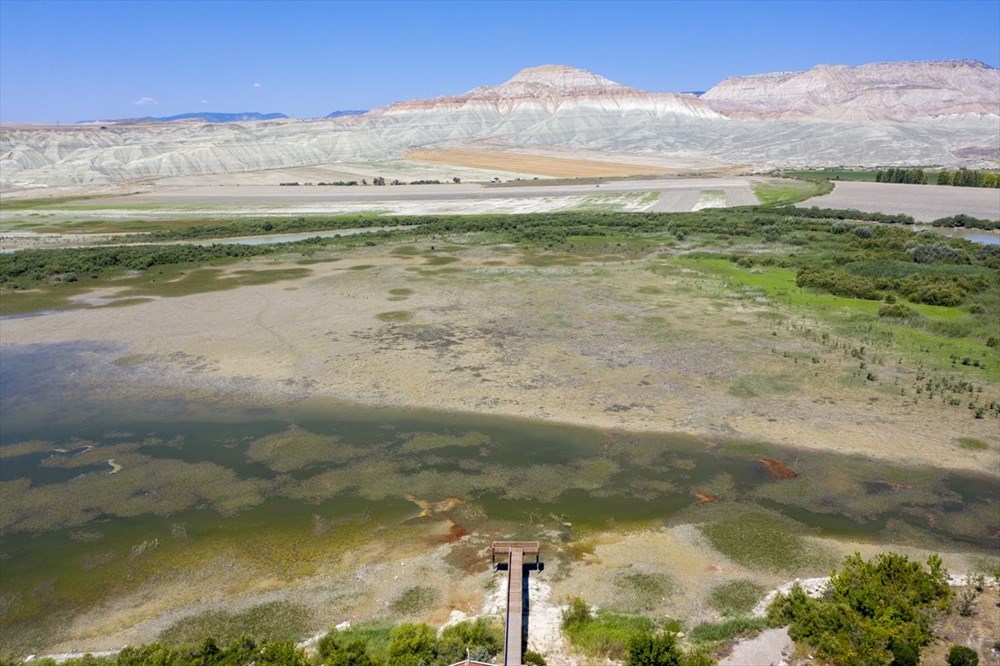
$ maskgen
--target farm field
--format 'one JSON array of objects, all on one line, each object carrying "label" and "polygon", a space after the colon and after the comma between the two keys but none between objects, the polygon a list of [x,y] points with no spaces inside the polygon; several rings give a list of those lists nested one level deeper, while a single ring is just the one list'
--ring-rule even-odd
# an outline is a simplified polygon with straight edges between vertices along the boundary
[{"label": "farm field", "polygon": [[[527,182],[517,187],[488,187],[475,183],[382,186],[287,186],[260,184],[253,179],[241,184],[196,183],[177,180],[128,195],[49,199],[6,199],[0,205],[0,233],[19,235],[0,239],[4,247],[20,247],[24,244],[51,245],[45,238],[57,233],[110,233],[207,224],[213,220],[270,217],[296,218],[346,214],[354,216],[518,214],[576,210],[688,212],[698,207],[754,205],[759,201],[752,190],[757,180],[743,177],[705,177],[608,181],[603,183],[564,181],[550,184],[544,180]],[[781,180],[797,188],[794,192],[813,191],[813,185]]]},{"label": "farm field", "polygon": [[496,169],[508,172],[515,172],[535,174],[540,176],[565,177],[631,176],[663,173],[668,171],[664,168],[638,163],[603,161],[593,159],[577,159],[511,152],[450,149],[452,150],[412,151],[406,153],[407,159],[426,162],[440,163],[484,170]]},{"label": "farm field", "polygon": [[821,179],[875,182],[876,178],[876,170],[852,170],[830,169],[816,169],[814,170],[781,170],[781,175],[789,178],[808,179]]},{"label": "farm field", "polygon": [[898,212],[913,216],[917,221],[926,222],[960,213],[980,218],[994,220],[1000,219],[1000,193],[996,189],[886,183],[837,181],[832,192],[796,205],[806,207],[813,206],[859,210],[871,212]]}]

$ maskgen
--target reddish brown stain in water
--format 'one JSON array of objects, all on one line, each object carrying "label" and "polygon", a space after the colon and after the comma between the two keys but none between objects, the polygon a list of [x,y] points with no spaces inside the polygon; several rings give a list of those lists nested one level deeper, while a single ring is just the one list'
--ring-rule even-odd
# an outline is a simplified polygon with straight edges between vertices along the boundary
[{"label": "reddish brown stain in water", "polygon": [[782,462],[778,460],[769,458],[765,458],[760,460],[774,477],[781,479],[789,479],[798,477],[800,474],[789,468]]}]

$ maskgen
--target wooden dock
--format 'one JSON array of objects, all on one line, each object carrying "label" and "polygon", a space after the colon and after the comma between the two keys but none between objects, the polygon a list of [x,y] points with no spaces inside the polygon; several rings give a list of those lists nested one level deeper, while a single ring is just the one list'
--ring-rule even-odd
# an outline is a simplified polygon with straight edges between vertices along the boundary
[{"label": "wooden dock", "polygon": [[492,548],[492,558],[495,565],[498,558],[506,558],[508,571],[506,624],[503,666],[522,666],[524,626],[523,592],[524,578],[524,558],[526,554],[535,556],[535,565],[538,566],[539,548],[538,542],[494,542]]}]

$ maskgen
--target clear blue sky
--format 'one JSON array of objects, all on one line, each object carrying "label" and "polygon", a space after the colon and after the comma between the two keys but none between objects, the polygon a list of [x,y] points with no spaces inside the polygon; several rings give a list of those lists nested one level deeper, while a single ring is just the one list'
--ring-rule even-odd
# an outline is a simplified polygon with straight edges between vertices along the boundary
[{"label": "clear blue sky", "polygon": [[849,64],[910,59],[976,59],[1000,67],[1000,1],[823,2],[819,1],[744,2],[257,2],[0,0],[0,122],[73,122],[84,119],[164,115],[201,110],[280,112],[299,117],[317,117],[338,109],[365,109],[401,100],[460,93],[477,86],[500,83],[524,67],[552,63],[580,66],[628,85],[652,91],[705,90],[727,76],[808,68],[821,63]]}]

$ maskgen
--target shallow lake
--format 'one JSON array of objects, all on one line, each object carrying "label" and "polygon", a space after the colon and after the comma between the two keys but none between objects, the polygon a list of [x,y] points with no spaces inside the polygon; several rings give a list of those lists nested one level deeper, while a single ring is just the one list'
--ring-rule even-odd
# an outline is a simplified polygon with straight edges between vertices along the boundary
[{"label": "shallow lake", "polygon": [[757,442],[709,440],[677,434],[641,434],[484,416],[373,408],[305,398],[263,402],[231,389],[192,394],[175,387],[157,387],[153,378],[120,359],[121,350],[83,344],[2,348],[3,371],[0,375],[0,555],[2,561],[0,629],[17,627],[68,609],[83,609],[99,599],[227,549],[287,580],[332,553],[382,538],[405,539],[415,519],[448,520],[462,531],[513,537],[533,535],[536,524],[553,524],[567,541],[595,531],[698,521],[702,505],[745,507],[786,516],[808,534],[994,553],[998,546],[998,487],[994,476],[874,463],[872,459],[801,449],[788,449]]}]

